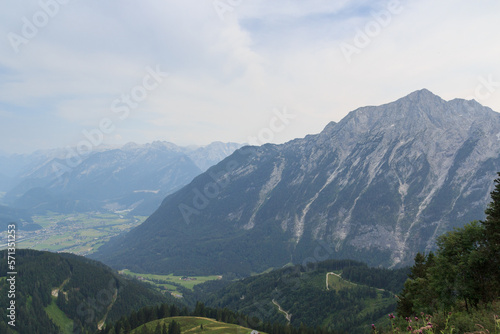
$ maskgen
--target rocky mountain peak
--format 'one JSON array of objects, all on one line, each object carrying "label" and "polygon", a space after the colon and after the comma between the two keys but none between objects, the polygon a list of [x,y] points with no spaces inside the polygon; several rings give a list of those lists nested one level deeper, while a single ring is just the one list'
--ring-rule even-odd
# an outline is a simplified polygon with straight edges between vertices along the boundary
[{"label": "rocky mountain peak", "polygon": [[[204,274],[228,271],[248,274],[292,262],[297,263],[309,257],[320,243],[328,244],[334,257],[362,259],[373,265],[395,266],[409,264],[417,251],[428,251],[434,248],[436,236],[475,219],[482,219],[496,173],[500,168],[500,143],[496,135],[500,130],[500,114],[473,101],[458,100],[446,101],[423,88],[391,103],[355,109],[338,123],[329,123],[321,133],[279,145],[266,145],[254,148],[252,155],[244,147],[195,179],[192,183],[165,199],[161,207],[142,225],[128,235],[103,247],[98,258],[118,267],[132,262],[143,270],[171,272],[177,270]],[[151,245],[156,253],[152,254],[146,249],[138,251],[144,243]]]},{"label": "rocky mountain peak", "polygon": [[413,92],[402,98],[399,100],[407,100],[416,103],[435,103],[439,101],[444,102],[442,98],[425,88],[421,89]]}]

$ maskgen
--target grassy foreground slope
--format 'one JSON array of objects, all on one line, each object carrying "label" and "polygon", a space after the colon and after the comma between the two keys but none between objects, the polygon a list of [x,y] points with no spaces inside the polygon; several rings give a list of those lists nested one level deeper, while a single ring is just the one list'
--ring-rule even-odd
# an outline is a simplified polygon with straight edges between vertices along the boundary
[{"label": "grassy foreground slope", "polygon": [[[196,333],[219,334],[229,334],[233,333],[242,334],[250,334],[253,330],[238,325],[221,322],[209,318],[197,317],[172,317],[153,321],[145,324],[131,331],[131,334],[142,334],[144,331],[144,327],[146,327],[148,332],[154,333],[155,330],[159,324],[162,328],[164,323],[168,327],[173,320],[174,320],[180,325],[181,333]],[[264,334],[266,333],[258,332]]]}]

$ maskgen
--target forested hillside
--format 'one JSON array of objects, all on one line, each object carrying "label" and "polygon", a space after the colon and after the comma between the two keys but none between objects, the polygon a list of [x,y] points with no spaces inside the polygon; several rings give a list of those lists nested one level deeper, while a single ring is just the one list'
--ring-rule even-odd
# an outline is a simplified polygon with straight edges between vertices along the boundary
[{"label": "forested hillside", "polygon": [[[94,333],[100,324],[106,321],[115,321],[125,314],[145,306],[165,302],[175,302],[171,296],[165,296],[153,290],[148,286],[136,281],[126,280],[101,263],[71,254],[58,254],[29,250],[16,250],[16,268],[17,272],[15,286],[16,294],[15,298],[16,312],[15,332],[4,321],[0,322],[0,333]],[[9,284],[4,276],[0,280],[0,306],[0,316],[5,320],[8,310],[4,306],[10,303],[6,292]],[[0,273],[7,273],[7,252],[3,250],[0,254]]]},{"label": "forested hillside", "polygon": [[350,333],[365,333],[371,323],[384,319],[387,314],[395,310],[397,300],[394,294],[402,289],[407,273],[407,269],[394,270],[370,268],[365,264],[349,260],[329,260],[321,262],[294,266],[241,280],[220,288],[221,282],[211,282],[195,287],[199,298],[205,295],[206,306],[218,308],[226,308],[260,318],[266,321],[292,325],[298,328],[301,324],[314,328],[319,327],[341,332],[346,330]]}]

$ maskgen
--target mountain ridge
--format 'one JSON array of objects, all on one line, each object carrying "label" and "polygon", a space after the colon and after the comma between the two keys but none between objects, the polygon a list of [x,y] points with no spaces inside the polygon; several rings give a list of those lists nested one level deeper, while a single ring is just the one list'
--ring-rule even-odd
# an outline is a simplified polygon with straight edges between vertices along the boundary
[{"label": "mountain ridge", "polygon": [[[113,266],[121,266],[124,258],[136,265],[135,270],[179,271],[213,273],[229,271],[247,274],[253,271],[258,272],[290,262],[298,263],[308,257],[320,239],[332,245],[335,257],[361,259],[372,265],[398,266],[410,263],[416,252],[433,249],[436,236],[470,221],[484,217],[483,209],[487,202],[495,174],[500,167],[500,144],[496,137],[500,124],[500,114],[473,101],[459,100],[445,101],[424,88],[385,105],[357,108],[338,123],[329,123],[321,133],[281,144],[242,148],[193,180],[190,184],[165,199],[159,209],[144,223],[129,234],[106,245],[96,254],[97,258]],[[154,251],[140,250],[138,244],[147,239]],[[148,260],[138,263],[138,257]],[[130,238],[139,235],[139,240]]]}]

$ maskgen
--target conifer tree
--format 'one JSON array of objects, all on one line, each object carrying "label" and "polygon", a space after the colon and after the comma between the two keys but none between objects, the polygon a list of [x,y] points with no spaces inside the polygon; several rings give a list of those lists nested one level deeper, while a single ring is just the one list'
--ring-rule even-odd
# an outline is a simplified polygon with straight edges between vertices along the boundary
[{"label": "conifer tree", "polygon": [[169,334],[181,334],[181,329],[179,324],[174,320],[170,323],[168,331]]},{"label": "conifer tree", "polygon": [[495,179],[496,184],[494,190],[490,193],[492,200],[485,212],[487,216],[486,220],[481,222],[484,227],[485,251],[487,259],[488,272],[491,274],[488,278],[488,287],[492,293],[491,296],[498,296],[500,293],[500,217],[500,171],[498,174],[499,178]]}]

